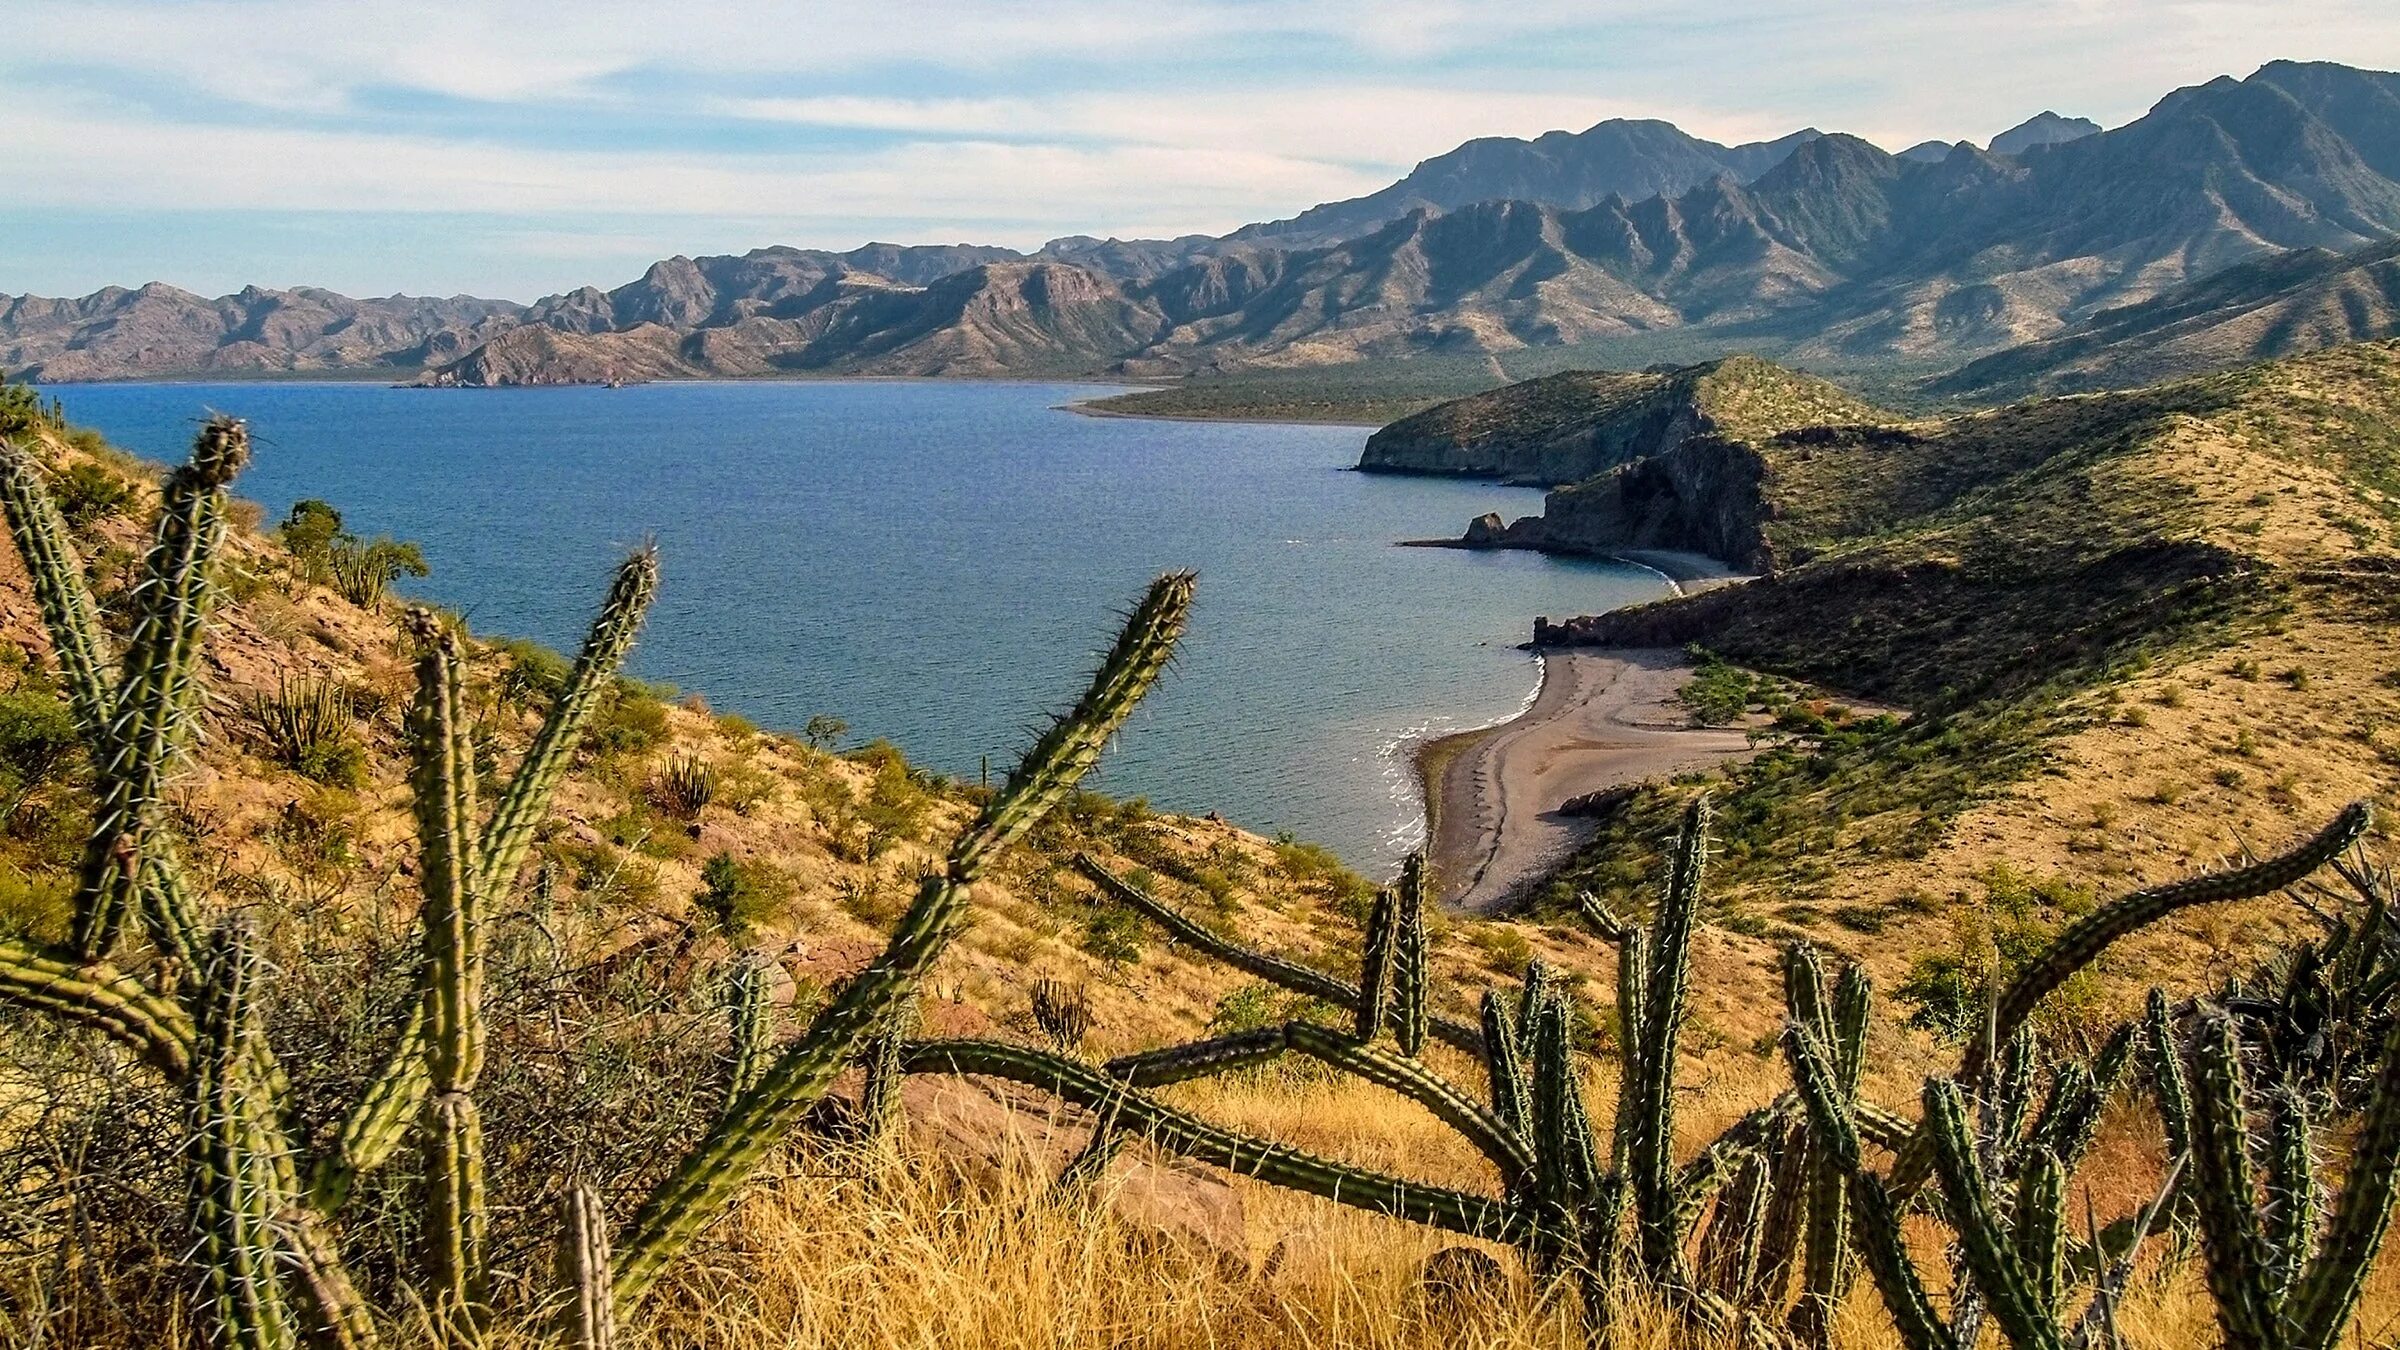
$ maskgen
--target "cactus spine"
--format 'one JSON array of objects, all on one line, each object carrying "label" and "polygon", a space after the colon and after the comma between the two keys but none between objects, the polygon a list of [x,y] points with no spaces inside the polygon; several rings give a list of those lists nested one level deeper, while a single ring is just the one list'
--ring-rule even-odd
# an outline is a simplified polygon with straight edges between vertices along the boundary
[{"label": "cactus spine", "polygon": [[1681,1204],[1673,1160],[1675,1071],[1678,1039],[1686,1011],[1690,950],[1708,844],[1709,802],[1704,794],[1688,805],[1671,860],[1669,882],[1650,929],[1633,928],[1620,949],[1620,1041],[1624,1048],[1618,1127],[1638,1225],[1640,1257],[1651,1278],[1676,1289],[1690,1285],[1681,1226],[1676,1220]]}]

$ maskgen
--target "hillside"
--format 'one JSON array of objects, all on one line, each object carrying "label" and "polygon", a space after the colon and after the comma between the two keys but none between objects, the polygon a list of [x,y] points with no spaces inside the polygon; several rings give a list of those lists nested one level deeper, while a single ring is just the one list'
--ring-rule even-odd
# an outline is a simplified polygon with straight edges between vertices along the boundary
[{"label": "hillside", "polygon": [[2296,250],[2228,268],[2135,305],[2103,311],[2053,336],[1978,359],[1925,386],[1937,396],[1988,403],[2029,394],[2125,388],[2346,343],[2400,335],[2400,241],[2385,241],[2343,254],[2324,249]]},{"label": "hillside", "polygon": [[[1588,344],[1675,347],[1631,364],[1761,349],[1818,369],[1922,373],[2027,343],[2283,251],[2362,249],[2400,234],[2400,149],[2389,130],[2400,75],[2282,62],[2174,92],[2129,125],[2089,134],[2070,118],[2034,119],[1981,149],[1964,142],[1892,155],[1853,136],[1805,134],[1755,146],[1713,147],[1662,123],[1610,122],[1577,135],[1469,143],[1378,194],[1213,240],[1055,240],[1030,259],[1006,248],[869,246],[843,254],[775,247],[737,256],[668,259],[613,291],[586,287],[521,308],[489,302],[356,302],[309,292],[326,315],[264,327],[248,322],[255,305],[184,297],[129,318],[131,291],[67,301],[21,298],[0,315],[0,359],[54,380],[190,373],[220,369],[391,372],[428,367],[435,383],[474,384],[490,369],[530,383],[579,378],[615,346],[653,346],[652,324],[677,338],[674,375],[1080,373],[1157,378],[1428,360],[1503,363],[1514,354]],[[554,370],[524,370],[512,354],[476,360],[473,349],[522,324],[606,340],[561,346]],[[400,308],[345,327],[343,306]]]},{"label": "hillside", "polygon": [[1368,440],[1358,467],[1375,471],[1456,474],[1553,487],[1588,479],[1636,458],[1665,454],[1693,437],[1744,441],[1798,426],[1881,420],[1889,417],[1830,385],[1747,356],[1640,373],[1566,372],[1446,402],[1382,428]]},{"label": "hillside", "polygon": [[[2054,923],[2074,895],[2156,880],[2354,796],[2388,795],[2400,690],[2391,653],[2400,625],[2400,346],[2400,342],[2355,345],[2239,371],[2128,392],[2042,400],[1874,435],[1852,430],[1771,439],[1750,485],[1780,571],[1745,585],[1548,627],[1540,642],[1649,647],[1694,644],[1725,660],[1899,707],[1908,720],[1862,719],[1824,729],[1816,754],[1771,753],[1728,774],[1723,811],[1744,823],[1719,874],[1760,932],[1867,933],[1922,962],[1995,916],[2000,895],[2046,885],[2060,898],[2031,905],[2035,920]],[[1682,788],[1662,787],[1628,801],[1554,885],[1620,891]],[[2226,961],[2240,930],[2210,923],[2157,939],[2119,968]]]}]

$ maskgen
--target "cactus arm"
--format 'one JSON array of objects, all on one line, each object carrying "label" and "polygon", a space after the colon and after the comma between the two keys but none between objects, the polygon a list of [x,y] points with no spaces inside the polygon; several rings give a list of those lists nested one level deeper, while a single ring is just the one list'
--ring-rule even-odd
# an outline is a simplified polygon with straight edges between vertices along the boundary
[{"label": "cactus arm", "polygon": [[331,1152],[319,1159],[311,1171],[307,1200],[321,1215],[332,1216],[345,1204],[357,1178],[381,1166],[398,1147],[421,1112],[431,1087],[430,1040],[431,996],[422,969],[412,984],[409,1016],[382,1067],[343,1122]]},{"label": "cactus arm", "polygon": [[29,451],[15,442],[0,442],[0,507],[25,566],[37,606],[49,636],[70,709],[85,738],[97,750],[114,714],[113,657],[95,602],[70,541],[68,529],[44,483],[41,468]]},{"label": "cactus arm", "polygon": [[[2371,821],[2371,807],[2364,801],[2349,805],[2315,835],[2285,853],[2244,868],[2188,879],[2135,893],[2091,913],[2062,932],[2038,958],[2019,971],[1999,1000],[1994,1016],[1998,1031],[1989,1044],[2006,1044],[2024,1026],[2040,1002],[2119,939],[2183,909],[2197,905],[2255,898],[2289,886],[2338,856],[2363,836]],[[1972,1051],[1958,1078],[1974,1082],[1983,1067]]]},{"label": "cactus arm", "polygon": [[137,593],[138,607],[106,733],[94,758],[100,796],[79,873],[73,946],[89,960],[109,954],[139,904],[143,859],[162,804],[162,786],[188,731],[204,618],[212,592],[211,565],[225,529],[226,488],[248,457],[248,433],[239,421],[218,416],[203,427],[189,461],[169,475],[162,489],[162,504]]},{"label": "cactus arm", "polygon": [[731,1062],[727,1098],[729,1105],[757,1083],[771,1055],[773,1036],[773,1013],[768,1001],[765,963],[753,957],[744,960],[735,968],[729,1002]]},{"label": "cactus arm", "polygon": [[2001,1220],[1976,1150],[1963,1102],[1954,1082],[1936,1079],[1927,1082],[1924,1095],[1926,1118],[1934,1140],[1935,1163],[1971,1273],[1987,1307],[2000,1322],[2012,1345],[2022,1350],[2063,1350],[2063,1341],[2052,1309],[2040,1302],[2038,1283],[2009,1244],[2010,1235]]},{"label": "cactus arm", "polygon": [[901,1123],[903,1112],[902,1090],[905,1076],[900,1059],[906,1030],[912,1019],[909,997],[895,1001],[878,1032],[868,1040],[859,1058],[864,1068],[859,1107],[870,1139],[890,1139]]},{"label": "cactus arm", "polygon": [[2378,1073],[2363,1123],[2352,1143],[2343,1187],[2320,1246],[2320,1255],[2287,1304],[2287,1321],[2295,1330],[2295,1343],[2307,1350],[2325,1350],[2335,1344],[2354,1313],[2368,1273],[2390,1226],[2396,1193],[2400,1193],[2400,1021],[2394,1022],[2381,1047]]},{"label": "cactus arm", "polygon": [[[1231,967],[1285,989],[1357,1013],[1363,1000],[1359,987],[1317,970],[1230,941],[1164,904],[1148,892],[1125,881],[1087,853],[1077,853],[1073,865],[1110,897],[1162,927],[1175,940]],[[1484,1049],[1476,1026],[1443,1015],[1428,1017],[1428,1032],[1434,1038],[1470,1054],[1480,1055]]]},{"label": "cactus arm", "polygon": [[1512,1024],[1506,1003],[1497,990],[1486,990],[1481,1003],[1483,1055],[1494,1115],[1507,1130],[1521,1138],[1531,1129],[1532,1112],[1531,1092],[1522,1060],[1517,1052],[1518,1034]]},{"label": "cactus arm", "polygon": [[127,1046],[173,1083],[182,1081],[190,1068],[196,1034],[190,1018],[176,1002],[157,994],[135,977],[106,963],[85,963],[72,952],[13,938],[0,938],[0,998],[77,1022]]},{"label": "cactus arm", "polygon": [[903,1048],[902,1062],[906,1072],[997,1077],[1043,1090],[1072,1104],[1116,1116],[1118,1129],[1137,1133],[1166,1150],[1276,1185],[1475,1238],[1512,1242],[1520,1233],[1507,1205],[1495,1198],[1424,1184],[1320,1158],[1297,1149],[1224,1129],[1160,1102],[1098,1068],[1029,1047],[979,1040],[914,1041]]},{"label": "cactus arm", "polygon": [[559,1251],[559,1280],[569,1297],[562,1325],[570,1350],[614,1350],[617,1332],[607,1220],[596,1188],[579,1179],[570,1185],[562,1198],[562,1230]]},{"label": "cactus arm", "polygon": [[2239,1043],[2230,1017],[2216,1011],[2201,1020],[2192,1048],[2194,1113],[2192,1123],[2193,1191],[2203,1232],[2207,1277],[2229,1345],[2249,1347],[2282,1344],[2278,1291],[2266,1285],[2267,1255],[2255,1212],[2255,1177],[2249,1153],[2248,1103]]},{"label": "cactus arm", "polygon": [[2307,1102],[2298,1087],[2283,1083],[2269,1094],[2267,1205],[2261,1217],[2261,1231],[2269,1261],[2270,1286],[2288,1290],[2299,1284],[2314,1246],[2320,1214],[2317,1203],[2318,1184],[2312,1152],[2311,1123]]},{"label": "cactus arm", "polygon": [[290,1277],[314,1308],[317,1323],[309,1332],[310,1343],[326,1350],[377,1350],[381,1343],[370,1309],[354,1284],[330,1234],[325,1231],[320,1213],[297,1206],[286,1207],[275,1223]]},{"label": "cactus arm", "polygon": [[1904,1344],[1911,1350],[1967,1350],[1935,1310],[1906,1247],[1897,1206],[1881,1179],[1861,1172],[1853,1174],[1851,1197],[1859,1248]]},{"label": "cactus arm", "polygon": [[1277,1025],[1121,1056],[1105,1063],[1103,1069],[1112,1077],[1137,1087],[1148,1088],[1197,1079],[1271,1062],[1290,1049],[1286,1024]]},{"label": "cactus arm", "polygon": [[590,717],[608,692],[635,639],[657,587],[658,570],[656,551],[646,546],[630,555],[619,567],[610,590],[572,668],[566,684],[501,795],[483,832],[478,887],[484,895],[504,896],[511,890],[537,827],[549,814],[550,802],[563,779]]},{"label": "cactus arm", "polygon": [[2047,1324],[2057,1317],[2065,1287],[2065,1211],[2068,1171],[2055,1154],[2038,1146],[2020,1173],[2013,1214],[2014,1227],[2011,1236],[2016,1262],[2029,1283],[2033,1308]]},{"label": "cactus arm", "polygon": [[461,1336],[479,1319],[485,1280],[486,1209],[481,1124],[473,1095],[484,1057],[482,998],[484,968],[477,866],[473,755],[466,714],[460,704],[460,649],[455,635],[426,610],[409,612],[408,625],[420,644],[417,697],[409,718],[412,792],[420,842],[421,921],[428,986],[428,1091],[421,1117],[427,1141],[425,1248],[439,1318],[456,1321]]},{"label": "cactus arm", "polygon": [[1413,1058],[1421,1053],[1427,1033],[1430,998],[1429,968],[1425,914],[1424,861],[1422,853],[1411,853],[1405,862],[1397,894],[1396,932],[1394,952],[1394,975],[1397,1033],[1402,1053]]},{"label": "cactus arm", "polygon": [[730,1205],[740,1186],[823,1093],[900,997],[908,993],[965,920],[972,885],[999,848],[1035,823],[1046,809],[1067,794],[1096,760],[1101,748],[1162,674],[1188,614],[1193,582],[1189,573],[1162,576],[1135,610],[1078,706],[1047,731],[953,850],[945,873],[927,877],[884,951],[819,1013],[804,1036],[775,1060],[755,1087],[738,1099],[645,1200],[620,1251],[616,1290],[620,1313],[639,1303],[669,1261]]},{"label": "cactus arm", "polygon": [[1387,1005],[1395,964],[1394,950],[1396,899],[1391,890],[1378,890],[1365,928],[1356,1014],[1356,1039],[1369,1043],[1379,1035],[1387,1019]]},{"label": "cactus arm", "polygon": [[227,928],[214,936],[206,954],[208,968],[195,1014],[196,1042],[187,1096],[191,1117],[186,1150],[191,1187],[191,1216],[198,1243],[194,1263],[203,1274],[203,1295],[222,1345],[232,1350],[294,1350],[298,1336],[276,1267],[274,1164],[264,1153],[271,1143],[260,1137],[251,1099],[260,1023],[256,1006],[261,965],[237,929]]},{"label": "cactus arm", "polygon": [[1622,944],[1632,931],[1631,926],[1618,916],[1596,895],[1588,891],[1579,891],[1576,896],[1578,910],[1588,926],[1602,939],[1612,944]]},{"label": "cactus arm", "polygon": [[1312,1022],[1297,1020],[1281,1025],[1120,1057],[1101,1066],[1104,1074],[1136,1088],[1148,1088],[1205,1077],[1269,1062],[1288,1052],[1300,1053],[1419,1103],[1493,1163],[1506,1184],[1513,1185],[1533,1169],[1533,1157],[1519,1137],[1499,1117],[1417,1061],[1390,1054]]},{"label": "cactus arm", "polygon": [[[2009,1044],[2042,1000],[2119,939],[2183,909],[2197,905],[2257,898],[2288,886],[2341,855],[2364,835],[2372,820],[2371,806],[2362,800],[2347,807],[2317,833],[2286,852],[2247,867],[2196,877],[2133,893],[2091,913],[2059,934],[2041,956],[2021,969],[1997,1001],[1987,1033],[1971,1043],[1957,1078],[1963,1082],[1980,1082],[1994,1047]],[[1922,1127],[1893,1168],[1891,1189],[1903,1203],[1929,1175],[1931,1141]]]},{"label": "cactus arm", "polygon": [[1688,806],[1672,860],[1669,883],[1650,935],[1647,981],[1638,1040],[1639,1052],[1633,1099],[1634,1125],[1628,1141],[1631,1185],[1642,1236],[1642,1258],[1654,1277],[1676,1285],[1684,1285],[1682,1233],[1674,1228],[1674,1084],[1677,1041],[1685,1015],[1691,943],[1708,843],[1709,803],[1704,793]]},{"label": "cactus arm", "polygon": [[1531,1171],[1535,1161],[1523,1142],[1491,1112],[1420,1063],[1347,1040],[1326,1027],[1298,1020],[1285,1027],[1290,1047],[1359,1078],[1403,1095],[1418,1103],[1459,1134],[1496,1166],[1504,1183],[1512,1186]]},{"label": "cactus arm", "polygon": [[2192,1104],[2181,1055],[2175,1043],[2173,1028],[2163,990],[2153,987],[2148,996],[2144,1026],[2160,1113],[2170,1156],[2187,1157],[2192,1149]]}]

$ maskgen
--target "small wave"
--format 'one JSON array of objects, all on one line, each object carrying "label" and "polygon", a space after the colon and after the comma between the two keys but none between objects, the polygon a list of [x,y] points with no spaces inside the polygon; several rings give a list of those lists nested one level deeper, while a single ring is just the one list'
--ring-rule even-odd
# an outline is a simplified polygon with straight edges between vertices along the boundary
[{"label": "small wave", "polygon": [[1422,775],[1417,769],[1417,752],[1425,743],[1452,735],[1476,732],[1505,724],[1527,714],[1538,700],[1547,674],[1546,661],[1538,651],[1532,655],[1537,675],[1532,687],[1514,711],[1470,726],[1460,726],[1446,719],[1433,719],[1405,730],[1383,743],[1376,756],[1392,797],[1401,810],[1401,821],[1384,835],[1387,851],[1404,854],[1429,843],[1428,813]]}]

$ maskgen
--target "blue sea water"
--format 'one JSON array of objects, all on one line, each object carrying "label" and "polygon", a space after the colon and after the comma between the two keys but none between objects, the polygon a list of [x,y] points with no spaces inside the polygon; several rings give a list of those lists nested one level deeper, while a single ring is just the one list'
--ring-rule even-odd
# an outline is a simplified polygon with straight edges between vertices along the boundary
[{"label": "blue sea water", "polygon": [[279,518],[296,498],[332,501],[355,532],[418,540],[433,570],[413,591],[464,612],[478,631],[531,636],[572,651],[622,551],[654,537],[665,579],[633,669],[775,729],[794,730],[820,712],[847,720],[853,740],[887,736],[918,762],[971,779],[987,756],[1000,774],[1047,715],[1072,700],[1123,608],[1162,569],[1195,568],[1201,578],[1192,629],[1177,666],[1091,781],[1099,789],[1325,843],[1370,874],[1386,870],[1421,836],[1422,812],[1405,750],[1414,739],[1508,717],[1537,687],[1536,662],[1518,649],[1534,617],[1596,612],[1664,594],[1656,574],[1617,564],[1393,546],[1401,539],[1451,535],[1481,511],[1529,515],[1540,502],[1530,489],[1351,473],[1366,433],[1358,428],[1144,421],[1076,416],[1059,405],[1103,392],[1087,385],[963,382],[660,383],[617,390],[423,391],[354,384],[153,384],[63,388],[69,417],[155,459],[179,458],[207,410],[247,417],[259,451],[240,489]]}]

